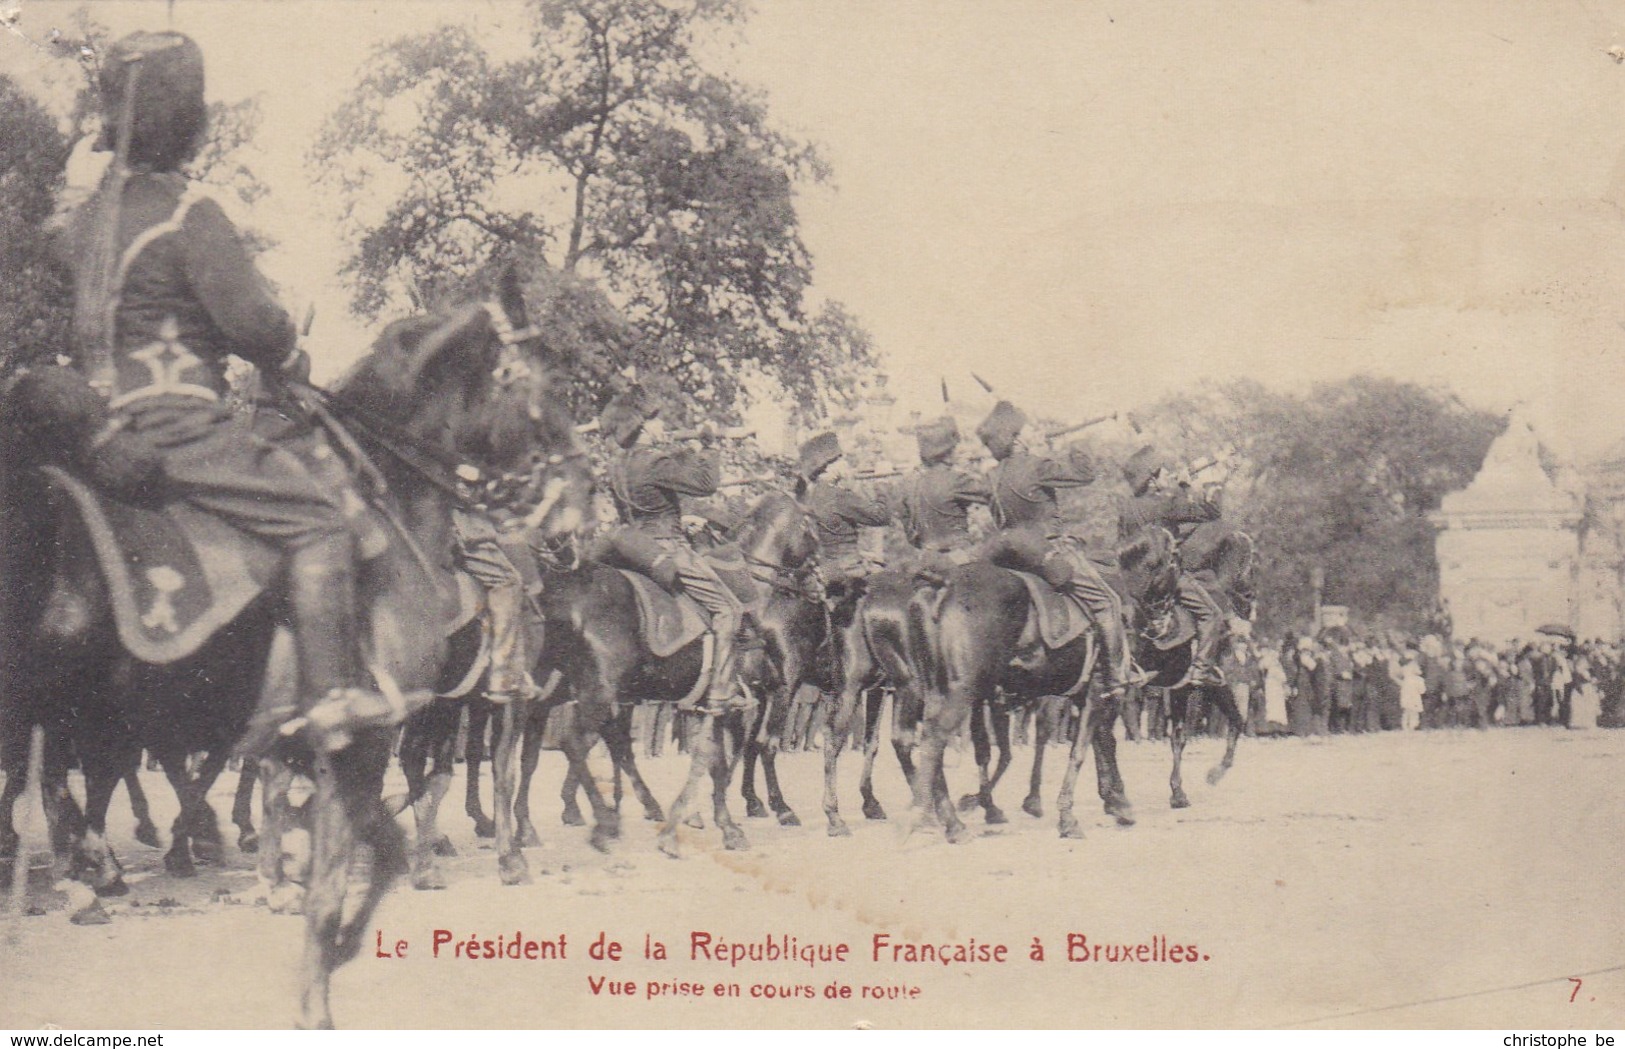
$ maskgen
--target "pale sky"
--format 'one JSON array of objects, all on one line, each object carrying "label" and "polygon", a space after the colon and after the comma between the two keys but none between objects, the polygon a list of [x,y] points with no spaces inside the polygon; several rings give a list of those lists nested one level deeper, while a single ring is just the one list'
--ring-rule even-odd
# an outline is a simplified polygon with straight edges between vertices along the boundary
[{"label": "pale sky", "polygon": [[[1607,50],[1625,43],[1625,3],[1473,0],[1226,3],[1026,0],[762,0],[741,46],[727,59],[742,77],[765,88],[780,124],[821,144],[836,185],[804,194],[800,207],[821,293],[843,300],[875,335],[904,408],[937,408],[939,376],[969,400],[974,369],[1027,409],[1057,418],[1083,418],[1240,375],[1288,388],[1365,371],[1451,387],[1474,405],[1505,411],[1521,399],[1549,444],[1590,457],[1625,435],[1625,76]],[[214,98],[260,95],[266,116],[254,165],[274,191],[256,220],[283,243],[266,265],[298,302],[319,304],[314,348],[329,372],[364,345],[367,332],[342,318],[332,206],[313,195],[303,158],[321,118],[339,101],[372,44],[445,17],[496,26],[515,17],[510,0],[176,0],[174,24],[204,46]],[[167,24],[163,0],[101,0],[94,13],[117,31]],[[25,34],[66,22],[74,3],[20,0]],[[0,43],[0,68],[27,74],[42,63],[15,34]]]}]

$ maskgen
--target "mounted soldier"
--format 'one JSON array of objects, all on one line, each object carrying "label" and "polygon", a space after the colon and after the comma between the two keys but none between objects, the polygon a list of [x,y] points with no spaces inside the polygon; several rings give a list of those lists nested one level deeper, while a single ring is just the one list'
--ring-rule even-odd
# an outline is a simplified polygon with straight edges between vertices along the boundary
[{"label": "mounted soldier", "polygon": [[996,462],[989,475],[993,521],[999,532],[986,547],[988,561],[1040,576],[1054,588],[1068,595],[1087,615],[1101,639],[1105,654],[1104,671],[1108,692],[1115,693],[1125,689],[1133,677],[1121,600],[1086,554],[1079,538],[1066,532],[1059,510],[1058,491],[1089,486],[1096,477],[1091,459],[1079,444],[1071,445],[1064,459],[1035,454],[1020,440],[1028,418],[1010,402],[1001,400],[975,431]]},{"label": "mounted soldier", "polygon": [[797,495],[812,516],[817,548],[817,571],[827,597],[833,604],[860,593],[873,568],[860,551],[860,528],[886,526],[892,517],[886,500],[869,496],[846,484],[851,473],[837,434],[824,431],[803,444],[799,452]]},{"label": "mounted soldier", "polygon": [[950,569],[973,561],[974,542],[969,529],[969,507],[989,504],[992,495],[983,479],[953,462],[960,439],[957,424],[950,415],[921,424],[915,432],[922,466],[902,482],[900,494],[900,518],[906,540],[922,553],[917,572],[923,578],[940,580]]},{"label": "mounted soldier", "polygon": [[[1208,493],[1193,493],[1188,483],[1181,484],[1171,461],[1147,445],[1136,452],[1122,468],[1133,497],[1123,506],[1119,520],[1120,539],[1128,540],[1150,526],[1166,529],[1177,541],[1190,535],[1195,527],[1220,520],[1220,507]],[[1223,639],[1226,616],[1225,604],[1214,594],[1212,584],[1203,584],[1185,565],[1179,574],[1176,602],[1195,619],[1196,642],[1185,684],[1197,686],[1225,684],[1217,663],[1218,649]]]},{"label": "mounted soldier", "polygon": [[648,574],[666,589],[685,593],[709,613],[711,631],[715,640],[714,661],[706,697],[707,707],[717,712],[743,704],[737,678],[736,643],[744,613],[743,603],[706,559],[693,549],[682,528],[683,498],[712,496],[720,490],[720,454],[714,450],[664,447],[665,430],[658,411],[633,394],[622,394],[611,400],[600,416],[600,427],[624,452],[610,468],[611,492],[627,525],[611,533],[608,540],[622,561],[644,565]]},{"label": "mounted soldier", "polygon": [[[75,271],[75,362],[93,389],[106,398],[110,419],[98,442],[112,434],[162,463],[163,495],[206,511],[281,553],[286,597],[299,658],[299,702],[321,747],[342,746],[353,727],[401,718],[380,695],[362,690],[356,620],[357,543],[365,516],[361,504],[319,435],[299,417],[267,411],[253,430],[226,405],[228,355],[237,355],[272,376],[286,373],[303,380],[310,368],[291,318],[277,301],[221,206],[180,172],[202,144],[206,122],[203,59],[195,42],[180,33],[135,33],[112,45],[100,76],[104,148],[116,154],[97,192],[69,217],[65,240]],[[286,720],[298,711],[262,711],[262,719]]]}]

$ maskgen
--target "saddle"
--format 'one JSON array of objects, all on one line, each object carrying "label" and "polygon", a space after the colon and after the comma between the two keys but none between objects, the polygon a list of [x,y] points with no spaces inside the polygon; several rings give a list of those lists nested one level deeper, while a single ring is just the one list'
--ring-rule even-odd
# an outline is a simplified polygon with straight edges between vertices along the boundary
[{"label": "saddle", "polygon": [[708,632],[709,622],[701,606],[687,595],[675,595],[667,591],[648,576],[628,569],[616,568],[631,585],[636,601],[639,618],[640,635],[651,654],[657,658],[667,658]]},{"label": "saddle", "polygon": [[1057,590],[1039,576],[1024,571],[1010,570],[1026,586],[1037,623],[1039,638],[1047,650],[1061,648],[1079,637],[1091,625],[1087,615],[1071,598]]},{"label": "saddle", "polygon": [[62,498],[62,511],[74,513],[83,522],[106,585],[120,642],[133,656],[147,663],[167,664],[194,654],[218,629],[232,620],[272,584],[281,566],[279,553],[204,511],[178,502],[159,508],[140,507],[103,495],[57,466],[41,467],[50,491]]}]

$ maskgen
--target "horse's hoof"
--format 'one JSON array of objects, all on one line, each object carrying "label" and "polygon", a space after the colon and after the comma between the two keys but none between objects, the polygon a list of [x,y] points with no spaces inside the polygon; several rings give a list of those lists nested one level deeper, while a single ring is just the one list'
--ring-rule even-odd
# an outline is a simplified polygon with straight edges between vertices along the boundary
[{"label": "horse's hoof", "polygon": [[753,797],[745,799],[745,813],[748,818],[765,818],[768,814],[768,808],[758,799]]},{"label": "horse's hoof", "polygon": [[646,822],[662,823],[665,822],[665,812],[657,805],[650,807],[645,807],[644,818]]},{"label": "horse's hoof", "polygon": [[991,805],[986,809],[985,823],[989,825],[1000,825],[1008,823],[1008,819],[1001,809],[996,806]]},{"label": "horse's hoof", "polygon": [[1207,783],[1211,786],[1217,785],[1224,777],[1228,770],[1228,766],[1220,765],[1212,768],[1207,772],[1206,777]]},{"label": "horse's hoof", "polygon": [[723,836],[724,844],[726,851],[744,851],[749,850],[750,846],[745,834],[737,827],[724,828]]},{"label": "horse's hoof", "polygon": [[958,811],[962,813],[967,813],[972,811],[980,805],[981,801],[980,796],[976,794],[964,794],[957,803]]},{"label": "horse's hoof", "polygon": [[448,884],[443,874],[437,866],[429,865],[414,870],[412,876],[412,884],[414,889],[420,891],[437,891],[446,889]]},{"label": "horse's hoof", "polygon": [[1042,818],[1044,814],[1041,799],[1035,795],[1025,799],[1022,806],[1022,810],[1027,814],[1035,818]]},{"label": "horse's hoof", "polygon": [[162,847],[158,831],[154,824],[149,821],[142,821],[137,824],[135,832],[135,837],[138,842],[149,847],[156,848]]},{"label": "horse's hoof", "polygon": [[961,844],[972,839],[974,835],[965,824],[956,824],[947,828],[945,832],[946,840],[952,844]]},{"label": "horse's hoof", "polygon": [[192,843],[192,853],[197,863],[207,866],[223,866],[225,861],[224,850],[220,842],[194,839]]},{"label": "horse's hoof", "polygon": [[69,919],[70,923],[77,925],[103,925],[111,923],[112,919],[98,899],[93,900],[72,914]]},{"label": "horse's hoof", "polygon": [[165,854],[164,862],[167,872],[176,878],[188,878],[195,877],[197,873],[189,851],[183,846],[179,848],[173,848]]},{"label": "horse's hoof", "polygon": [[530,885],[533,881],[528,865],[521,854],[514,853],[499,858],[499,876],[502,884],[506,886]]},{"label": "horse's hoof", "polygon": [[1182,809],[1190,807],[1191,803],[1188,797],[1181,791],[1173,794],[1170,803],[1172,809]]},{"label": "horse's hoof", "polygon": [[1059,823],[1059,831],[1061,839],[1082,839],[1084,835],[1083,829],[1075,817],[1067,816],[1061,819]]},{"label": "horse's hoof", "polygon": [[496,827],[494,821],[487,817],[481,817],[474,820],[475,831],[476,837],[483,839],[491,839],[495,837],[496,833]]},{"label": "horse's hoof", "polygon": [[254,831],[244,831],[239,834],[237,844],[240,852],[246,855],[252,855],[257,854],[259,846],[259,835]]},{"label": "horse's hoof", "polygon": [[589,839],[590,846],[600,853],[607,854],[611,851],[611,846],[617,835],[608,832],[600,826],[595,828]]},{"label": "horse's hoof", "polygon": [[791,810],[787,808],[777,812],[778,822],[780,826],[789,827],[797,827],[801,826],[801,822],[798,816]]},{"label": "horse's hoof", "polygon": [[541,838],[531,823],[527,820],[520,827],[517,836],[521,847],[541,847],[543,843]]},{"label": "horse's hoof", "polygon": [[862,811],[866,819],[873,821],[884,821],[888,818],[885,810],[877,800],[868,799],[863,802]]},{"label": "horse's hoof", "polygon": [[1106,800],[1104,810],[1107,815],[1114,817],[1118,825],[1126,827],[1135,825],[1135,819],[1131,805],[1126,798],[1114,797]]},{"label": "horse's hoof", "polygon": [[698,813],[689,816],[689,817],[683,821],[683,825],[695,830],[703,830],[705,826],[703,819]]},{"label": "horse's hoof", "polygon": [[97,897],[113,898],[125,896],[130,892],[129,887],[120,875],[115,875],[112,879],[104,884],[95,886],[94,891]]},{"label": "horse's hoof", "polygon": [[441,835],[431,844],[431,850],[435,856],[445,858],[455,858],[459,852],[447,836]]},{"label": "horse's hoof", "polygon": [[273,887],[266,895],[268,910],[275,914],[296,915],[302,914],[305,895],[304,887],[292,882],[283,882]]},{"label": "horse's hoof", "polygon": [[586,822],[579,808],[566,808],[561,815],[561,822],[566,826],[585,826]]},{"label": "horse's hoof", "polygon": [[827,835],[831,837],[848,837],[852,835],[851,829],[838,816],[830,819],[827,830]]},{"label": "horse's hoof", "polygon": [[662,832],[657,839],[657,846],[662,853],[673,859],[680,859],[681,856],[675,832]]}]

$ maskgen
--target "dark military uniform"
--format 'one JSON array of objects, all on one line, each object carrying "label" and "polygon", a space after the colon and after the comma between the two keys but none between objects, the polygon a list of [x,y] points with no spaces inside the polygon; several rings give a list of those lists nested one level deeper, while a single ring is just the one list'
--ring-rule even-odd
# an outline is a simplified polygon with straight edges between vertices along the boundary
[{"label": "dark military uniform", "polygon": [[1041,575],[1052,585],[1068,594],[1087,613],[1097,629],[1105,649],[1108,687],[1122,686],[1130,677],[1130,662],[1121,600],[1083,551],[1081,541],[1064,533],[1057,494],[1062,489],[1086,487],[1096,479],[1092,463],[1076,448],[1063,460],[1032,453],[1015,442],[1026,419],[1014,407],[1003,401],[977,431],[997,460],[989,475],[993,520],[1000,533],[987,545],[987,558],[995,564]]},{"label": "dark military uniform", "polygon": [[744,613],[744,605],[705,559],[692,548],[681,527],[682,498],[712,496],[719,489],[720,455],[687,450],[640,446],[629,449],[611,468],[611,491],[633,537],[649,540],[661,550],[650,572],[657,577],[674,572],[677,585],[709,612],[715,641],[714,667],[707,696],[712,702],[730,702],[737,698],[736,641]]},{"label": "dark military uniform", "polygon": [[944,462],[925,464],[904,481],[901,494],[901,518],[905,539],[922,552],[922,567],[939,572],[970,561],[974,542],[969,532],[968,513],[970,506],[989,503],[992,495],[985,482],[974,474]]},{"label": "dark military uniform", "polygon": [[[101,190],[69,218],[65,246],[75,263],[77,355],[93,386],[105,393],[117,423],[158,450],[169,492],[281,550],[289,557],[288,588],[300,658],[302,705],[354,688],[360,677],[355,632],[355,533],[350,522],[363,512],[353,493],[325,482],[291,447],[253,431],[224,404],[226,357],[232,353],[273,373],[295,358],[297,332],[291,318],[278,304],[222,209],[176,170],[194,151],[202,128],[202,58],[194,43],[180,34],[135,34],[116,43],[104,66],[102,86],[109,130],[118,128],[131,67],[143,66],[131,111],[128,178],[106,180]],[[311,432],[297,426],[287,435],[310,457]],[[316,458],[331,459],[324,446]]]},{"label": "dark military uniform", "polygon": [[[1220,513],[1217,503],[1184,488],[1171,492],[1154,490],[1151,483],[1162,464],[1151,461],[1143,448],[1124,468],[1134,494],[1122,509],[1119,520],[1119,536],[1124,540],[1130,539],[1147,527],[1164,527],[1177,538],[1189,532],[1191,527],[1218,520]],[[1177,600],[1195,619],[1197,634],[1196,645],[1188,680],[1195,685],[1224,683],[1217,665],[1218,648],[1223,637],[1225,610],[1221,602],[1190,572],[1182,571],[1178,581]]]},{"label": "dark military uniform", "polygon": [[837,482],[822,480],[809,486],[803,501],[814,520],[820,570],[827,582],[860,578],[868,573],[868,566],[860,551],[860,529],[866,527],[883,527],[891,521],[890,509],[884,499],[867,496]]}]

